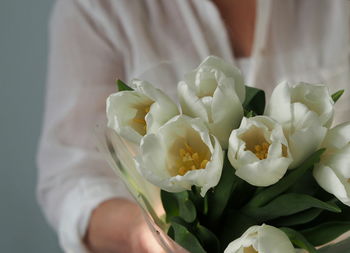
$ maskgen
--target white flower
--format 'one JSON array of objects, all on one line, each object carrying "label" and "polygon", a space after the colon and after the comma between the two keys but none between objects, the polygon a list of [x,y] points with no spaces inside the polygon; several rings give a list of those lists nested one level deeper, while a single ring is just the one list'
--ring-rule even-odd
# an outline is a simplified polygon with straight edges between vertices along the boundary
[{"label": "white flower", "polygon": [[179,114],[179,111],[175,103],[172,102],[171,99],[160,90],[155,88],[149,83],[145,81],[133,80],[131,85],[136,88],[132,91],[123,91],[112,94],[108,97],[106,107],[108,122],[108,127],[112,128],[123,137],[133,142],[138,144],[143,136],[147,133],[153,133],[171,118]]},{"label": "white flower", "polygon": [[258,116],[251,118],[243,118],[241,125],[238,129],[232,131],[229,141],[228,157],[232,165],[236,170],[236,175],[251,184],[257,186],[268,186],[274,184],[282,178],[286,172],[293,159],[290,153],[287,141],[283,133],[282,126],[267,116]]},{"label": "white flower", "polygon": [[225,250],[224,253],[294,253],[296,252],[292,244],[287,236],[284,232],[277,228],[264,224],[260,226],[253,226],[248,229],[241,237],[231,242]]},{"label": "white flower", "polygon": [[313,171],[314,176],[319,185],[328,192],[335,196],[346,205],[350,206],[350,122],[346,122],[330,130],[327,134],[322,146],[326,148],[326,153],[322,157],[320,163],[316,165]]},{"label": "white flower", "polygon": [[327,131],[327,127],[331,125],[334,113],[334,103],[326,86],[324,85],[315,85],[304,83],[297,84],[292,88],[286,82],[282,82],[273,91],[270,102],[266,109],[265,114],[273,118],[283,125],[284,131],[289,143],[289,146],[294,160],[290,167],[294,168],[301,164],[305,159],[319,148]]},{"label": "white flower", "polygon": [[208,189],[217,185],[221,175],[223,164],[223,152],[217,139],[213,136],[209,135],[209,131],[201,120],[197,118],[195,119],[182,115],[173,118],[164,125],[154,134],[148,134],[142,139],[140,147],[141,152],[137,160],[138,169],[145,178],[162,189],[171,192],[179,192],[185,190],[190,190],[192,185],[201,187],[201,195],[204,196]]},{"label": "white flower", "polygon": [[295,119],[298,122],[303,115],[298,115],[293,112],[296,108],[298,106],[304,107],[306,110],[315,112],[318,116],[322,125],[328,127],[331,125],[334,114],[334,103],[330,94],[327,86],[320,84],[299,83],[290,88],[287,82],[281,82],[274,90],[271,96],[270,102],[266,109],[266,114],[283,124],[293,124]]},{"label": "white flower", "polygon": [[229,135],[233,129],[238,127],[243,116],[243,109],[242,104],[245,98],[245,88],[242,76],[239,70],[232,65],[217,57],[211,56],[203,61],[196,70],[189,73],[185,76],[185,81],[178,83],[178,94],[183,113],[192,117],[199,117],[206,123],[211,133],[215,135],[219,140],[223,148],[227,149]]}]

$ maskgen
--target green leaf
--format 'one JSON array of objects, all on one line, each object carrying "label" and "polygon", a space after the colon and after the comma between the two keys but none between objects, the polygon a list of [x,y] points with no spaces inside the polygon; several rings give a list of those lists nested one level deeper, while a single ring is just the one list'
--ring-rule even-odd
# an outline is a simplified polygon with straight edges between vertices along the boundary
[{"label": "green leaf", "polygon": [[338,91],[333,94],[332,93],[332,98],[335,104],[343,94],[344,92],[344,90],[340,90]]},{"label": "green leaf", "polygon": [[308,229],[302,230],[301,232],[309,242],[316,246],[322,245],[331,241],[335,239],[344,233],[348,231],[350,231],[350,221],[340,222],[336,221],[338,222],[330,222],[324,223]]},{"label": "green leaf", "polygon": [[243,105],[244,108],[247,112],[252,111],[258,115],[262,115],[264,113],[265,107],[265,92],[262,90],[255,88],[247,86],[245,86],[246,90],[246,96]]},{"label": "green leaf", "polygon": [[335,216],[337,217],[331,221],[350,221],[350,207],[347,205],[346,205],[340,201],[336,198],[334,198],[333,201],[342,209],[342,213]]},{"label": "green leaf", "polygon": [[228,204],[227,209],[231,209],[230,210],[234,209],[239,210],[248,203],[259,189],[255,186],[254,186],[239,178],[238,177],[238,182],[236,187],[235,187],[233,192],[231,193],[231,197]]},{"label": "green leaf", "polygon": [[[310,195],[315,197],[315,193],[316,194],[320,192],[320,187],[316,181],[313,175],[313,171],[308,169],[302,177],[298,179],[298,183],[296,183],[290,187],[287,191],[288,192],[298,193]],[[327,199],[329,198],[322,199],[324,198],[316,197],[317,198],[323,200]]]},{"label": "green leaf", "polygon": [[341,213],[338,213],[324,212],[314,221],[308,226],[303,227],[300,229],[307,229],[311,227],[316,226],[320,224],[337,221],[338,222],[346,222],[350,221],[350,207],[347,206],[334,197],[328,201],[328,202],[336,204],[342,211]]},{"label": "green leaf", "polygon": [[302,212],[289,216],[285,217],[282,217],[278,219],[273,221],[273,224],[276,226],[293,226],[307,223],[315,219],[320,215],[323,210],[318,208],[311,208],[313,209],[306,210]]},{"label": "green leaf", "polygon": [[160,192],[162,204],[166,214],[166,222],[170,222],[171,218],[174,217],[179,216],[179,207],[177,197],[172,193],[162,190],[161,189],[161,194]]},{"label": "green leaf", "polygon": [[292,229],[284,227],[283,227],[279,229],[286,233],[292,243],[299,248],[307,250],[310,253],[317,253],[317,251],[311,243],[300,233]]},{"label": "green leaf", "polygon": [[235,187],[237,186],[239,178],[235,175],[235,171],[228,159],[225,155],[225,159],[221,177],[219,182],[217,186],[207,193],[208,205],[208,217],[211,222],[218,220],[221,216],[231,196],[231,194]]},{"label": "green leaf", "polygon": [[197,214],[195,205],[193,203],[189,197],[189,192],[185,191],[177,193],[172,193],[164,191],[161,191],[161,197],[162,203],[166,213],[166,220],[168,223],[171,218],[179,216],[180,217],[187,222],[190,223],[195,221]]},{"label": "green leaf", "polygon": [[245,109],[244,114],[244,115],[247,119],[248,118],[256,116],[256,112],[255,114],[252,110],[250,111],[246,111]]},{"label": "green leaf", "polygon": [[286,216],[294,214],[312,208],[317,208],[325,210],[332,212],[336,212],[340,213],[341,209],[334,204],[324,202],[308,195],[303,194],[291,193],[280,195],[280,196],[273,200],[265,206],[261,207],[256,207],[246,208],[242,209],[242,212],[257,219],[261,221],[265,221],[277,218],[282,216]]},{"label": "green leaf", "polygon": [[167,234],[171,239],[175,240],[175,232],[173,227],[171,225],[168,230]]},{"label": "green leaf", "polygon": [[200,187],[192,185],[194,186],[191,187],[191,191],[187,191],[189,195],[189,198],[192,202],[196,208],[197,213],[197,217],[199,213],[206,213],[207,211],[206,200],[205,196],[204,198],[200,195],[201,189]]},{"label": "green leaf", "polygon": [[118,79],[116,82],[118,90],[119,91],[133,90],[132,88],[127,85],[127,84],[122,81],[123,80]]},{"label": "green leaf", "polygon": [[217,232],[219,239],[221,247],[221,249],[225,249],[230,242],[238,238],[250,227],[259,223],[254,219],[245,215],[238,210],[231,210],[224,214],[220,223],[220,226]]},{"label": "green leaf", "polygon": [[206,252],[196,237],[184,226],[176,222],[172,222],[172,224],[171,224],[174,234],[174,238],[175,240],[178,244],[192,253],[206,253]]},{"label": "green leaf", "polygon": [[199,239],[201,243],[207,252],[214,253],[219,253],[220,251],[220,244],[218,239],[214,233],[205,227],[199,224],[197,225],[196,234],[195,232],[196,235]]},{"label": "green leaf", "polygon": [[326,149],[320,149],[310,156],[303,162],[301,166],[293,170],[287,175],[280,180],[280,181],[273,185],[259,192],[256,196],[252,198],[248,204],[249,207],[258,207],[264,205],[273,199],[287,190],[292,186],[298,182],[298,181],[309,169],[313,168],[313,165],[319,161],[321,156]]},{"label": "green leaf", "polygon": [[185,221],[189,223],[194,222],[194,221],[196,218],[196,208],[192,201],[191,201],[189,197],[189,193],[186,191],[182,191],[184,192],[175,193],[176,198],[177,197],[179,208],[179,213],[180,217],[184,219]]}]

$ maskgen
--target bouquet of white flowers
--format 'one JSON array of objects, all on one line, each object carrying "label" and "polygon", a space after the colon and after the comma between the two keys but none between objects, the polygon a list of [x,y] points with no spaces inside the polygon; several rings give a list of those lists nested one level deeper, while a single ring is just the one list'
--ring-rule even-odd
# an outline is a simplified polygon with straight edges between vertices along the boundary
[{"label": "bouquet of white flowers", "polygon": [[[330,129],[334,113],[334,103],[342,96],[343,90],[330,95],[328,88],[322,84],[297,83],[293,85],[283,82],[276,86],[266,107],[264,91],[246,86],[239,69],[219,58],[210,56],[201,63],[197,69],[188,73],[178,85],[179,107],[163,92],[145,81],[133,80],[128,85],[121,81],[117,81],[119,92],[109,96],[107,100],[108,135],[105,147],[109,162],[124,180],[136,199],[161,230],[189,252],[198,253],[258,253],[294,253],[297,248],[317,253],[316,247],[330,242],[350,229],[350,121]],[[164,234],[161,238],[165,246],[167,240]],[[167,251],[171,252],[168,242]]]}]

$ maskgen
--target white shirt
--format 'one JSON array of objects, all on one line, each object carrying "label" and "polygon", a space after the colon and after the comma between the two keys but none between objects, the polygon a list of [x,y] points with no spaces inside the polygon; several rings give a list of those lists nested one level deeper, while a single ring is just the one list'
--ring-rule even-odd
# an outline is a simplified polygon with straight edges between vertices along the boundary
[{"label": "white shirt", "polygon": [[[87,252],[80,240],[85,232],[91,212],[97,205],[106,200],[118,196],[125,197],[129,196],[124,187],[97,151],[94,131],[96,124],[105,124],[105,99],[111,93],[117,91],[113,81],[117,78],[127,81],[136,78],[145,79],[160,87],[175,99],[177,82],[182,79],[184,73],[194,68],[208,55],[217,55],[235,64],[227,32],[219,13],[214,4],[207,0],[58,0],[53,13],[50,28],[50,49],[45,118],[38,157],[39,172],[38,199],[49,221],[58,232],[61,246],[67,252]],[[350,1],[340,0],[311,0],[307,1],[287,0],[259,0],[257,8],[257,16],[254,41],[249,71],[246,72],[246,83],[264,89],[267,93],[267,98],[276,84],[283,79],[293,82],[302,81],[328,84],[332,92],[346,88],[346,92],[336,106],[336,122],[350,120]]]},{"label": "white shirt", "polygon": [[250,68],[252,60],[250,57],[244,57],[240,58],[236,58],[235,61],[236,66],[239,68],[242,74],[245,78],[249,75],[250,71]]}]

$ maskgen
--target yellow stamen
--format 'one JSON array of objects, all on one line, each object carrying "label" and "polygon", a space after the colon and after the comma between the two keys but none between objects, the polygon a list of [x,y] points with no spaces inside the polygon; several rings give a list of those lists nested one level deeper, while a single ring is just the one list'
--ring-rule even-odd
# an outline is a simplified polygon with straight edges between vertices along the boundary
[{"label": "yellow stamen", "polygon": [[257,157],[261,160],[262,160],[266,159],[268,155],[268,151],[270,144],[266,142],[264,142],[259,145],[255,145],[254,147],[254,151],[253,151]]},{"label": "yellow stamen", "polygon": [[178,175],[184,176],[182,175],[184,175],[189,171],[201,169],[205,169],[207,162],[208,164],[208,160],[201,158],[200,154],[199,153],[194,151],[194,150],[189,144],[185,143],[184,144],[184,148],[180,148],[179,151],[179,160],[178,160],[180,165],[178,171]]},{"label": "yellow stamen", "polygon": [[185,167],[181,167],[178,172],[178,174],[182,176],[186,174],[187,171]]},{"label": "yellow stamen", "polygon": [[256,152],[260,152],[262,148],[260,145],[255,145],[254,149],[255,149]]},{"label": "yellow stamen", "polygon": [[244,253],[258,253],[258,251],[256,251],[251,245],[250,247],[244,248]]},{"label": "yellow stamen", "polygon": [[198,153],[194,153],[193,155],[192,153],[192,159],[196,161],[200,160],[199,159],[199,157]]},{"label": "yellow stamen", "polygon": [[179,151],[180,157],[184,157],[186,155],[186,151],[184,149],[180,149]]},{"label": "yellow stamen", "polygon": [[284,157],[288,157],[288,151],[286,146],[282,144],[282,156]]},{"label": "yellow stamen", "polygon": [[193,150],[191,146],[189,146],[186,142],[185,144],[186,150],[191,154],[193,154]]},{"label": "yellow stamen", "polygon": [[208,162],[208,160],[203,160],[201,163],[200,168],[205,168]]},{"label": "yellow stamen", "polygon": [[145,119],[139,118],[134,118],[133,120],[135,123],[142,124],[146,125],[146,123]]},{"label": "yellow stamen", "polygon": [[134,105],[135,113],[136,113],[134,118],[131,119],[131,125],[139,134],[143,136],[144,135],[147,133],[147,123],[145,119],[148,112],[149,112],[150,108],[153,103],[153,101],[151,102],[152,101]]},{"label": "yellow stamen", "polygon": [[191,154],[187,153],[182,157],[182,161],[184,162],[191,161],[193,160],[191,156]]}]

